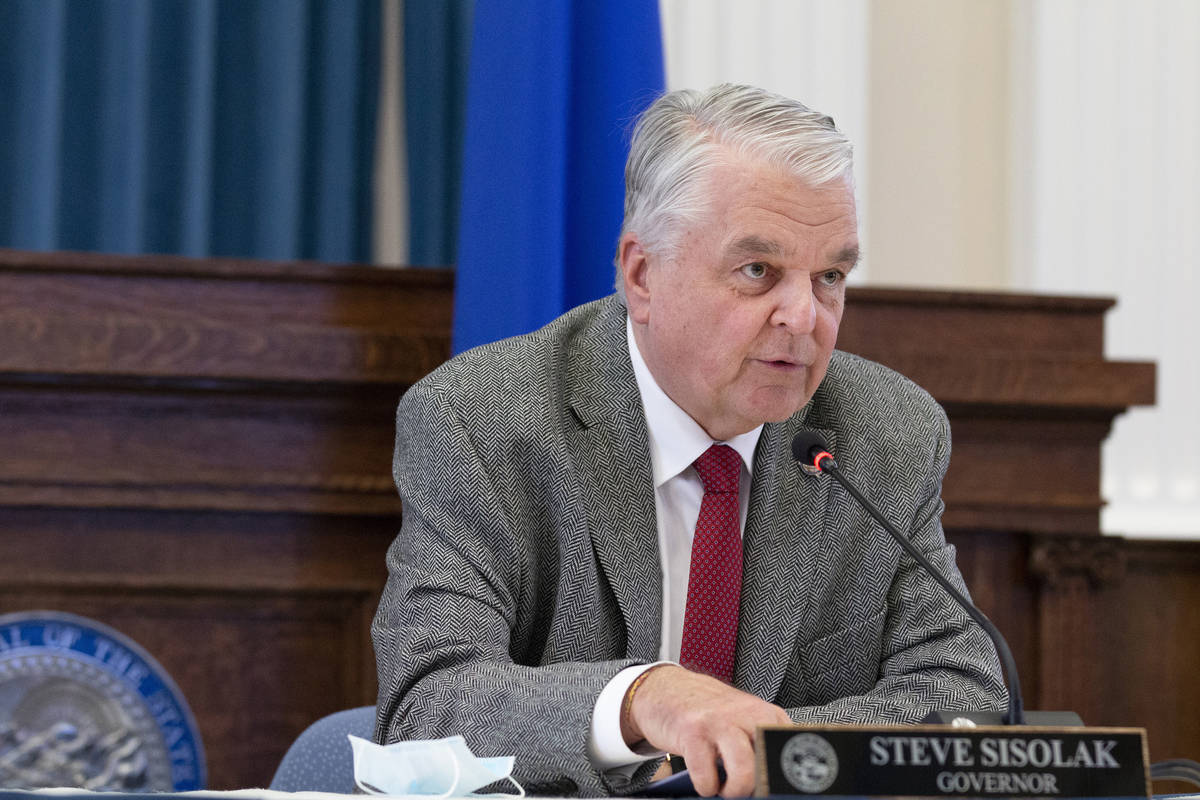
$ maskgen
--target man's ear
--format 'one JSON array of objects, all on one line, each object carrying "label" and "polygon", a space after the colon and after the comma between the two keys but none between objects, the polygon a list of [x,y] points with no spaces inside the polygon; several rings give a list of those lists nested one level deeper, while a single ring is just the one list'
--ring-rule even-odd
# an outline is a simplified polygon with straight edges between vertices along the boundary
[{"label": "man's ear", "polygon": [[619,261],[628,312],[632,321],[638,324],[645,324],[649,318],[650,295],[649,278],[649,256],[635,232],[626,232],[621,238],[618,245]]}]

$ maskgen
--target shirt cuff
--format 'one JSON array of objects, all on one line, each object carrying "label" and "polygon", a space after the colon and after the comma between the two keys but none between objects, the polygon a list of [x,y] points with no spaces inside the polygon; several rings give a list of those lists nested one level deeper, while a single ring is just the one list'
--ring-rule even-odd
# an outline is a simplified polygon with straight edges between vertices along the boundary
[{"label": "shirt cuff", "polygon": [[597,698],[592,718],[588,740],[588,755],[593,766],[600,772],[646,761],[664,755],[662,751],[636,752],[627,746],[621,733],[621,711],[626,692],[638,676],[655,666],[674,663],[670,661],[661,661],[650,664],[631,666],[617,673],[606,685]]}]

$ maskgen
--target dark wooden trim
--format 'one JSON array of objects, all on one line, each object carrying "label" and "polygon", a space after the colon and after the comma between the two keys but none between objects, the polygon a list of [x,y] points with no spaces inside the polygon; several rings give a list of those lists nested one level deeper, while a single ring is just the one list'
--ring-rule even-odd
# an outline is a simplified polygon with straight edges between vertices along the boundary
[{"label": "dark wooden trim", "polygon": [[168,278],[174,280],[190,278],[292,282],[318,282],[342,284],[398,285],[410,288],[450,289],[453,285],[454,273],[450,268],[396,266],[384,267],[309,261],[278,261],[226,258],[192,258],[175,255],[122,255],[74,251],[24,251],[0,248],[0,270],[37,273],[115,277]]}]

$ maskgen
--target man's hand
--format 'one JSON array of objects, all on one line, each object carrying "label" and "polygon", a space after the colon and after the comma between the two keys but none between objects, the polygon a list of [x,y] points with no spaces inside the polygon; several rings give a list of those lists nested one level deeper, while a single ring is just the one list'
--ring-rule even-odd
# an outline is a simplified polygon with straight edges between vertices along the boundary
[{"label": "man's hand", "polygon": [[[792,724],[784,709],[712,678],[671,664],[653,669],[636,688],[626,714],[622,714],[622,734],[630,745],[643,741],[655,748],[684,756],[695,791],[702,796],[746,797],[753,793],[755,776],[754,735],[758,726]],[[726,773],[724,784],[719,783],[716,765],[719,758]]]}]

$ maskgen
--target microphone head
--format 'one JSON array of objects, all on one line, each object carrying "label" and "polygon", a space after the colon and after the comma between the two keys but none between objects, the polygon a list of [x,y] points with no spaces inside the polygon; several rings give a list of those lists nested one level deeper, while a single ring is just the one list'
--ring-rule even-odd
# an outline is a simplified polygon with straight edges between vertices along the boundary
[{"label": "microphone head", "polygon": [[818,432],[811,430],[802,430],[792,439],[792,455],[802,466],[819,470],[815,463],[816,457],[823,452],[828,452],[829,446],[825,438]]},{"label": "microphone head", "polygon": [[[800,463],[800,468],[810,475],[820,475],[823,470],[816,462],[821,453],[829,454],[829,443],[821,434],[814,431],[800,431],[792,440],[792,457]],[[829,456],[829,461],[833,463],[833,458]]]}]

